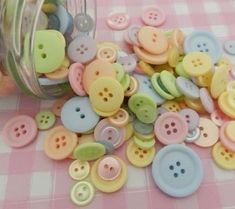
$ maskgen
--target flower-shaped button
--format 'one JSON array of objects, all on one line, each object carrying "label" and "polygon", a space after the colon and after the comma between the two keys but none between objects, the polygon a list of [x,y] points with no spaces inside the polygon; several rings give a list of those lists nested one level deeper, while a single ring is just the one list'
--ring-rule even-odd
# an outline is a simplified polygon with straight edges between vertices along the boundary
[{"label": "flower-shaped button", "polygon": [[10,146],[14,148],[19,148],[29,144],[30,143],[35,139],[38,132],[36,123],[35,123],[34,119],[29,116],[25,115],[21,115],[14,117],[7,121],[3,128],[2,135],[4,142]]},{"label": "flower-shaped button", "polygon": [[38,129],[43,130],[49,129],[50,128],[55,124],[56,118],[53,112],[52,112],[48,110],[42,110],[36,114],[35,118],[37,125]]},{"label": "flower-shaped button", "polygon": [[76,160],[72,162],[69,167],[69,175],[75,180],[81,180],[85,179],[88,175],[90,171],[90,166],[88,162],[86,161],[84,161]]},{"label": "flower-shaped button", "polygon": [[107,19],[107,25],[112,29],[117,30],[121,30],[125,29],[129,26],[130,20],[129,15],[125,13],[113,12],[114,13],[110,13]]}]

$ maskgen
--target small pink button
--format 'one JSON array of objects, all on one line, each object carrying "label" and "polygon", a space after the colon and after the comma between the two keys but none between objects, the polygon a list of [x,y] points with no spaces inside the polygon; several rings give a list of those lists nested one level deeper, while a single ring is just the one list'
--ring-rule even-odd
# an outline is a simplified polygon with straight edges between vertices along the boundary
[{"label": "small pink button", "polygon": [[3,128],[3,132],[2,133],[3,135],[3,139],[5,143],[14,148],[19,148],[29,144],[31,142],[36,138],[38,131],[37,126],[35,121],[32,117],[25,115],[21,115],[12,118],[8,121],[7,122]]},{"label": "small pink button", "polygon": [[219,134],[220,132],[220,140],[223,145],[228,149],[234,152],[235,152],[235,145],[234,141],[231,140],[226,136],[225,129],[229,122],[224,123],[221,127],[220,130]]},{"label": "small pink button", "polygon": [[177,113],[173,112],[167,112],[163,114],[155,121],[154,131],[156,136],[159,141],[164,144],[173,144],[180,143],[184,141],[188,133],[188,125],[183,116]]},{"label": "small pink button", "polygon": [[119,13],[115,12],[110,14],[109,15],[107,20],[107,24],[111,29],[118,30],[122,30],[126,29],[129,25],[130,23],[130,19],[128,15],[129,14],[123,13]]},{"label": "small pink button", "polygon": [[212,98],[210,94],[206,88],[201,88],[199,92],[200,94],[200,99],[202,104],[204,108],[208,113],[212,113],[215,109],[214,103]]},{"label": "small pink button", "polygon": [[220,126],[222,126],[225,122],[229,121],[229,118],[222,112],[218,109],[215,109],[214,112],[211,113],[210,117],[212,121],[213,121],[215,125]]},{"label": "small pink button", "polygon": [[70,84],[71,87],[76,94],[80,96],[85,96],[86,94],[86,93],[83,87],[82,81],[83,77],[83,73],[84,67],[82,64],[78,63],[75,63],[71,65],[69,69],[69,74],[68,76]]},{"label": "small pink button", "polygon": [[106,181],[110,181],[114,180],[120,175],[121,171],[121,166],[119,162],[113,157],[109,156],[104,158],[99,162],[99,164],[97,168],[97,172],[100,177],[104,180]]},{"label": "small pink button", "polygon": [[160,25],[164,23],[166,19],[166,16],[163,10],[156,6],[152,6],[145,8],[142,14],[142,21],[147,25],[151,26],[155,26],[155,27]]}]

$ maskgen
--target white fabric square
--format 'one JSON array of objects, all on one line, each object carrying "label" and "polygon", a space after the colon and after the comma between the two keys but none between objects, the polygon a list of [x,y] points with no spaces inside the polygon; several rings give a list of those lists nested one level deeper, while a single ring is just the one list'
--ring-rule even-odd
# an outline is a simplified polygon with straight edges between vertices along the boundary
[{"label": "white fabric square", "polygon": [[215,26],[211,26],[212,34],[213,32],[215,36],[218,37],[227,37],[228,35],[228,30],[226,26],[224,25],[213,25]]},{"label": "white fabric square", "polygon": [[7,183],[7,175],[0,175],[0,200],[4,200],[5,198],[5,194]]},{"label": "white fabric square", "polygon": [[188,7],[186,3],[181,2],[179,3],[174,3],[174,8],[177,15],[184,15],[189,13]]},{"label": "white fabric square", "polygon": [[11,151],[11,149],[9,145],[5,144],[4,140],[3,142],[2,134],[0,132],[0,153],[10,153]]},{"label": "white fabric square", "polygon": [[205,12],[210,13],[216,13],[220,12],[220,8],[217,2],[213,1],[207,1],[203,2],[204,7],[205,11]]},{"label": "white fabric square", "polygon": [[1,99],[0,100],[0,111],[11,110],[16,110],[18,106],[19,100],[18,96],[4,96],[4,100],[3,98]]},{"label": "white fabric square", "polygon": [[220,181],[233,180],[235,177],[234,171],[225,170],[221,168],[220,168],[216,165],[213,162],[212,166],[214,173],[214,174],[216,181]]},{"label": "white fabric square", "polygon": [[127,185],[126,183],[127,188],[145,188],[147,184],[146,181],[145,170],[142,168],[137,168],[133,166],[128,166],[128,176]]}]

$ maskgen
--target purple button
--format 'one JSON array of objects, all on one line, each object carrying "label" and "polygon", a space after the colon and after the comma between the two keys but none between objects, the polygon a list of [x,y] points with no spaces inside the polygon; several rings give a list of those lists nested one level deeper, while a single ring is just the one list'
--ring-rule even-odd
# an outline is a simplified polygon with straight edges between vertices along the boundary
[{"label": "purple button", "polygon": [[132,73],[135,69],[137,64],[136,60],[133,56],[129,55],[124,57],[119,57],[117,61],[119,63],[123,66],[124,70],[128,73]]},{"label": "purple button", "polygon": [[214,112],[215,108],[213,100],[211,97],[211,96],[206,88],[201,88],[200,91],[200,99],[203,106],[205,110],[209,113],[210,113]]},{"label": "purple button", "polygon": [[138,40],[138,33],[141,27],[138,25],[131,25],[128,29],[127,33],[130,41],[131,41],[133,45],[140,46],[140,44]]},{"label": "purple button", "polygon": [[185,118],[186,122],[187,122],[189,131],[195,130],[197,127],[199,123],[199,116],[197,112],[191,109],[187,108],[180,110],[179,113],[181,115]]},{"label": "purple button", "polygon": [[96,42],[90,37],[86,36],[82,37],[81,36],[77,37],[71,42],[70,43],[67,50],[68,56],[72,61],[84,64],[89,62],[95,58],[97,50],[96,46]]}]

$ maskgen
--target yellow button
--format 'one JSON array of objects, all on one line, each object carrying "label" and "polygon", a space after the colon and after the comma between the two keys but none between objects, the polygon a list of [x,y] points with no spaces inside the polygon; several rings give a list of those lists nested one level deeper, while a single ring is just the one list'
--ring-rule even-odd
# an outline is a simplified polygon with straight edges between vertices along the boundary
[{"label": "yellow button", "polygon": [[176,67],[177,63],[178,65],[180,55],[179,52],[179,50],[175,47],[173,47],[169,49],[168,54],[168,62],[169,66],[174,67]]},{"label": "yellow button", "polygon": [[105,180],[98,175],[97,170],[99,164],[102,159],[102,158],[96,161],[95,162],[92,167],[91,170],[91,175],[90,173],[91,180],[94,186],[99,190],[106,193],[111,193],[117,191],[122,188],[125,183],[127,179],[127,169],[125,164],[121,159],[116,156],[110,156],[117,160],[121,166],[121,171],[119,175],[115,180],[109,181]]},{"label": "yellow button", "polygon": [[235,92],[228,92],[228,103],[235,111]]},{"label": "yellow button", "polygon": [[224,66],[228,69],[226,70],[230,70],[231,66],[232,68],[232,63],[231,62],[228,58],[224,57],[221,58],[217,61],[216,66],[221,67],[219,66]]},{"label": "yellow button", "polygon": [[206,53],[200,52],[190,52],[184,57],[183,62],[183,67],[186,73],[190,75],[191,76],[196,76],[194,77],[200,76],[204,74],[205,74],[211,70],[212,64],[211,58]]},{"label": "yellow button", "polygon": [[175,112],[179,112],[181,109],[180,105],[176,102],[174,101],[168,101],[166,102],[161,106],[167,109],[168,111]]},{"label": "yellow button", "polygon": [[225,129],[225,133],[228,138],[232,141],[235,142],[235,133],[234,135],[235,131],[235,121],[231,121],[226,125]]},{"label": "yellow button", "polygon": [[125,137],[125,141],[129,140],[134,134],[134,128],[132,123],[128,123],[125,127],[125,135],[126,133]]},{"label": "yellow button", "polygon": [[136,78],[132,76],[130,76],[130,83],[127,89],[124,94],[125,94],[126,97],[129,97],[136,93],[138,89],[138,82]]},{"label": "yellow button", "polygon": [[125,109],[121,108],[120,108],[118,112],[115,114],[109,117],[108,118],[109,121],[113,126],[118,127],[124,127],[126,124],[127,126],[127,124],[129,120],[129,115],[127,111]]},{"label": "yellow button", "polygon": [[196,82],[197,85],[201,87],[209,87],[211,84],[211,82],[213,75],[212,71],[209,71],[209,72],[205,74],[195,78]]},{"label": "yellow button", "polygon": [[98,59],[107,61],[111,63],[112,63],[116,60],[117,56],[117,52],[115,48],[108,46],[103,46],[99,48],[97,52],[97,57]]},{"label": "yellow button", "polygon": [[98,49],[102,47],[111,47],[118,51],[119,49],[120,51],[120,47],[116,44],[112,42],[101,42],[97,44],[97,47]]},{"label": "yellow button", "polygon": [[[124,92],[122,87],[120,83],[116,80],[112,78],[108,77],[100,77],[91,85],[90,92],[90,99],[91,103],[94,108],[94,112],[96,110],[108,113],[113,113],[113,111],[117,111],[119,110],[124,98]],[[101,112],[97,112],[98,115]]]},{"label": "yellow button", "polygon": [[235,92],[235,80],[231,81],[227,84],[226,90],[229,92]]},{"label": "yellow button", "polygon": [[226,90],[226,88],[228,81],[228,71],[226,67],[225,66],[221,66],[221,67],[216,68],[213,76],[211,81],[210,90],[212,97],[216,99],[217,98]]},{"label": "yellow button", "polygon": [[213,146],[212,155],[215,162],[218,166],[224,169],[226,169],[230,170],[235,169],[235,153],[230,151],[226,148],[219,142]]},{"label": "yellow button", "polygon": [[198,99],[195,100],[191,99],[185,97],[185,98],[184,100],[186,105],[190,108],[191,108],[196,111],[200,113],[205,113],[204,107],[203,106],[200,100]]},{"label": "yellow button", "polygon": [[145,150],[137,146],[133,141],[130,141],[127,147],[126,151],[127,157],[130,163],[137,167],[145,167],[149,165],[153,161],[155,154],[155,147],[153,147],[149,149]]},{"label": "yellow button", "polygon": [[235,109],[230,106],[228,102],[228,97],[229,93],[227,92],[223,92],[220,96],[218,100],[218,103],[219,107],[223,113],[224,113],[228,116],[232,118],[235,118]]},{"label": "yellow button", "polygon": [[90,166],[88,162],[86,161],[74,160],[76,161],[74,161],[70,164],[69,171],[69,175],[75,180],[81,180],[85,179],[88,175],[90,171]]},{"label": "yellow button", "polygon": [[155,72],[155,71],[151,65],[146,63],[145,62],[141,60],[139,63],[139,66],[144,73],[150,76],[152,76]]}]

